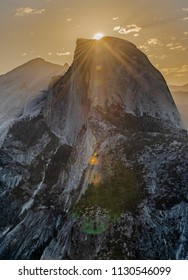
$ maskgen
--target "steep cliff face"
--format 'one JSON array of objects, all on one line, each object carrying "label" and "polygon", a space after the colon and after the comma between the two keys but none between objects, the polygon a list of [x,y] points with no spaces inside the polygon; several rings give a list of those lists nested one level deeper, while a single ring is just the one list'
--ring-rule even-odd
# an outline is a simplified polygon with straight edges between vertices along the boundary
[{"label": "steep cliff face", "polygon": [[180,128],[183,126],[179,114],[165,81],[160,73],[151,64],[145,55],[132,44],[126,41],[115,38],[106,37],[101,40],[90,40],[78,39],[75,54],[74,61],[66,76],[58,83],[49,96],[49,102],[47,111],[47,117],[49,125],[58,135],[70,138],[70,135],[76,135],[80,129],[82,125],[86,125],[87,121],[93,110],[98,106],[105,112],[110,111],[112,106],[116,106],[120,108],[123,114],[128,113],[136,117],[149,116],[165,122],[170,126]]},{"label": "steep cliff face", "polygon": [[100,42],[93,40],[78,40],[73,63],[69,70],[62,78],[51,84],[44,106],[44,110],[37,115],[17,122],[11,127],[1,149],[0,198],[1,227],[0,240],[0,257],[10,259],[188,259],[188,218],[188,184],[188,137],[183,128],[180,117],[167,86],[162,76],[150,63],[144,54],[129,42],[115,38],[105,37]]}]

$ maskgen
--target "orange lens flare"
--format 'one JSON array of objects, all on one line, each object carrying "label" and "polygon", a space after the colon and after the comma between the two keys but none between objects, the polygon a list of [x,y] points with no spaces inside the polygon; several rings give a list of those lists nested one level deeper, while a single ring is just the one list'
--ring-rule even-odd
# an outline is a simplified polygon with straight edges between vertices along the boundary
[{"label": "orange lens flare", "polygon": [[89,163],[91,165],[98,165],[99,163],[98,159],[94,154],[91,158],[90,156]]}]

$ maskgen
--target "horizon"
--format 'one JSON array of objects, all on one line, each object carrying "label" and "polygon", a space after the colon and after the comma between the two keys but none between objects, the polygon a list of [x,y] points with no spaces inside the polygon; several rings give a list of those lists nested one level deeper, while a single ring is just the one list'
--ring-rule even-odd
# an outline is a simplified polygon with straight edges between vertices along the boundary
[{"label": "horizon", "polygon": [[[16,70],[18,68],[23,66],[28,63],[38,59],[41,60],[45,61],[44,62],[59,66],[64,67],[67,63],[69,67],[72,65],[74,57],[70,63],[66,62],[63,64],[61,64],[57,62],[53,62],[42,57],[36,57],[34,58],[29,59],[31,60],[25,61],[25,62],[6,72],[7,73],[0,74],[0,77],[7,74],[12,71]],[[110,36],[102,36],[102,37],[98,39],[94,38],[89,38],[91,39],[85,38],[81,38],[81,37],[76,39],[76,44],[78,40],[100,41],[101,39],[110,38],[115,38],[126,41],[132,44],[135,44],[130,41],[118,37]],[[167,85],[172,86],[182,87],[188,84],[188,82],[186,82],[182,84],[169,84],[166,80]],[[76,48],[76,46],[74,51],[75,53]],[[141,49],[140,51],[144,53]],[[147,58],[150,60],[148,56]],[[135,46],[139,49],[136,45]],[[151,60],[150,62],[152,63]]]},{"label": "horizon", "polygon": [[1,25],[3,27],[0,34],[3,39],[0,49],[1,51],[1,58],[0,75],[4,74],[32,59],[40,57],[52,63],[62,65],[66,63],[71,64],[72,62],[77,38],[93,39],[96,34],[128,40],[134,44],[145,53],[151,62],[163,75],[168,84],[182,85],[188,83],[188,65],[185,59],[188,55],[188,31],[187,27],[188,11],[187,0],[174,1],[170,0],[163,1],[147,0],[140,1],[134,0],[130,2],[122,0],[96,0],[89,3],[85,0],[67,0],[63,1],[57,0],[37,0],[19,1],[8,0],[0,4]]}]

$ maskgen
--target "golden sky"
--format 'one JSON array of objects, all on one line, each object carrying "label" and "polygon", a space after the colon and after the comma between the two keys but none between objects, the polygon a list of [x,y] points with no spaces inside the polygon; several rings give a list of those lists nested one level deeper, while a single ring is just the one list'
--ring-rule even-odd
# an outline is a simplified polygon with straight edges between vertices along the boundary
[{"label": "golden sky", "polygon": [[107,36],[112,36],[117,37],[131,41],[147,55],[152,63],[160,70],[169,84],[181,84],[188,83],[188,0],[0,0],[0,34],[1,38],[0,51],[0,75],[30,60],[39,56],[50,62],[61,64],[72,62],[77,37],[78,38],[92,38],[96,33],[100,32]]}]

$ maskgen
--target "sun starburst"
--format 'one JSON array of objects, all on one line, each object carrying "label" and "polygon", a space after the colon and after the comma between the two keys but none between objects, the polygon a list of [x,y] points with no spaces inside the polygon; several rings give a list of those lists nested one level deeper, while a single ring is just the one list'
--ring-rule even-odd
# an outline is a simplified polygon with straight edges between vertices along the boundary
[{"label": "sun starburst", "polygon": [[104,38],[104,34],[100,33],[96,33],[93,38],[96,40],[100,40],[103,36]]}]

